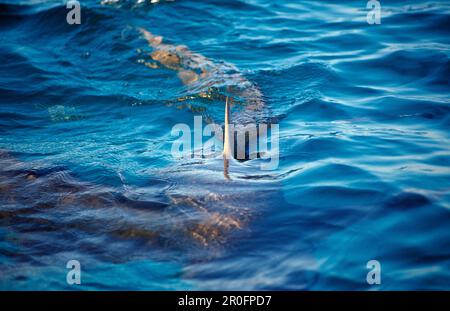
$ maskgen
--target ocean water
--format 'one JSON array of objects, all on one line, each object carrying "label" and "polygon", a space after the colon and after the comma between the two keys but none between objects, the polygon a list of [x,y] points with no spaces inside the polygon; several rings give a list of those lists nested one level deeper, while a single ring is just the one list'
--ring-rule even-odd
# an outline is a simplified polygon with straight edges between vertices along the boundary
[{"label": "ocean water", "polygon": [[[450,4],[445,1],[381,1],[381,23],[370,25],[366,19],[366,1],[276,1],[262,0],[163,1],[159,2],[81,0],[81,24],[68,25],[65,1],[37,0],[0,0],[0,289],[127,290],[215,289],[220,290],[448,290],[450,282]],[[186,46],[220,66],[230,68],[258,89],[265,108],[241,112],[233,105],[232,120],[248,113],[258,122],[279,124],[279,164],[275,170],[261,170],[262,158],[230,162],[228,179],[224,177],[222,157],[218,154],[192,159],[175,159],[170,152],[177,137],[170,133],[179,122],[194,126],[194,116],[202,116],[203,124],[224,122],[224,86],[239,87],[242,81],[232,75],[218,76],[207,86],[214,89],[215,99],[198,96],[206,87],[190,88],[180,82],[175,71],[164,67],[152,68],[150,47],[139,31],[139,27],[161,36],[166,43]],[[78,260],[81,266],[81,285],[69,285],[66,280],[69,260]],[[369,285],[366,280],[369,260],[377,260],[381,266],[381,284]]]}]

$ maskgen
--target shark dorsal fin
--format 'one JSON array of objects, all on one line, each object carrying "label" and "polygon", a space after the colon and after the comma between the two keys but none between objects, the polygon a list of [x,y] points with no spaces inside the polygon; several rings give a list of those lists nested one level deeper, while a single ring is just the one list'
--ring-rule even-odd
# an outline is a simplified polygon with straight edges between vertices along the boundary
[{"label": "shark dorsal fin", "polygon": [[229,160],[232,156],[231,152],[230,139],[230,130],[229,126],[230,112],[229,98],[227,95],[226,99],[225,112],[225,116],[224,120],[225,120],[224,133],[224,137],[223,156]]},{"label": "shark dorsal fin", "polygon": [[226,100],[225,111],[225,115],[224,138],[223,156],[224,162],[224,174],[225,178],[229,180],[231,179],[229,175],[229,161],[232,157],[232,149],[230,143],[230,130],[229,126],[230,114],[230,109],[229,98],[227,95]]}]

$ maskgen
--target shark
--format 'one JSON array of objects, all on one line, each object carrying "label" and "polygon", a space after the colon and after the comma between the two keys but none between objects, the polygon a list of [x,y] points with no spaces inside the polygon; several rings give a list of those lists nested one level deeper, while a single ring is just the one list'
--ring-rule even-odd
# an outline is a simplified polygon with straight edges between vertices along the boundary
[{"label": "shark", "polygon": [[[183,169],[166,170],[162,173],[168,181],[176,181],[176,186],[161,189],[161,195],[159,200],[136,198],[127,192],[126,185],[121,189],[87,181],[65,167],[52,167],[36,161],[22,161],[6,150],[0,150],[0,225],[7,225],[25,236],[29,229],[46,234],[51,238],[58,238],[53,232],[64,232],[68,230],[74,230],[82,234],[90,234],[107,239],[112,239],[118,243],[122,241],[142,241],[149,247],[158,249],[181,250],[189,257],[211,258],[219,255],[233,237],[244,235],[248,232],[248,224],[257,217],[271,196],[270,191],[260,192],[256,181],[236,180],[230,183],[219,178],[219,168],[200,164]],[[67,216],[61,220],[61,213]],[[256,194],[260,200],[254,201]]]},{"label": "shark", "polygon": [[[166,44],[162,37],[140,28],[140,32],[152,50],[149,54],[150,60],[144,63],[148,67],[174,71],[178,79],[188,88],[190,96],[178,100],[185,101],[194,96],[224,102],[223,168],[219,168],[219,160],[202,164],[178,167],[172,171],[166,170],[160,174],[166,179],[176,181],[176,186],[163,190],[164,202],[141,202],[129,199],[126,194],[116,189],[83,181],[65,168],[43,170],[33,163],[22,162],[6,150],[0,150],[0,202],[14,206],[31,206],[28,208],[0,209],[0,221],[17,224],[18,231],[24,223],[48,226],[50,231],[58,230],[58,218],[50,216],[57,211],[71,210],[86,216],[85,210],[90,210],[89,217],[94,217],[95,221],[66,220],[66,226],[86,233],[97,232],[120,240],[139,239],[156,246],[187,250],[198,249],[192,245],[199,245],[202,249],[219,250],[237,232],[245,233],[247,226],[270,201],[271,191],[261,192],[257,181],[246,179],[235,179],[230,183],[229,164],[234,161],[232,124],[236,125],[237,135],[245,135],[247,127],[262,120],[269,112],[261,90],[241,74],[233,64],[215,62],[183,45]],[[119,211],[127,217],[117,222],[112,218],[105,218],[105,212],[114,216],[113,211]],[[218,177],[222,170],[226,180]],[[198,256],[196,251],[188,253]],[[246,169],[238,166],[237,171]]]},{"label": "shark", "polygon": [[[264,96],[258,86],[250,81],[232,64],[224,62],[215,62],[201,54],[194,52],[185,45],[177,45],[166,43],[163,37],[155,34],[143,28],[138,28],[139,31],[152,49],[149,54],[150,60],[143,63],[148,67],[154,69],[163,68],[175,71],[180,81],[187,86],[190,94],[195,94],[195,97],[203,98],[225,102],[224,119],[223,151],[224,165],[224,176],[229,179],[229,163],[240,154],[245,156],[240,160],[246,160],[253,156],[248,153],[249,140],[256,142],[258,133],[252,130],[253,126],[265,120],[269,120],[270,112],[265,102]],[[177,99],[183,101],[194,97],[190,95]],[[231,110],[234,105],[240,106],[232,115]],[[238,146],[237,141],[245,141],[244,146]],[[246,150],[238,150],[239,147]]]},{"label": "shark", "polygon": [[230,96],[242,99],[245,103],[245,109],[247,113],[241,114],[238,121],[243,124],[257,121],[254,111],[264,111],[266,107],[264,98],[260,89],[253,83],[243,76],[236,66],[225,62],[216,62],[202,55],[191,50],[185,45],[177,45],[165,43],[162,36],[153,34],[149,31],[143,28],[138,29],[153,50],[149,55],[152,61],[144,64],[151,68],[158,68],[163,67],[177,72],[177,76],[181,80],[183,84],[189,86],[191,92],[198,92],[198,97],[211,98],[222,98],[227,96],[216,92],[218,87],[225,87]]}]

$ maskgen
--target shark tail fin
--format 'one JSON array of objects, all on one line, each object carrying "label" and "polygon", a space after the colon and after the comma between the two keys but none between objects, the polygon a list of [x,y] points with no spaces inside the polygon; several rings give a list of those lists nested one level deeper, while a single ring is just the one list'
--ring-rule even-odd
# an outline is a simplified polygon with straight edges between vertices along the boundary
[{"label": "shark tail fin", "polygon": [[152,33],[143,28],[139,28],[139,31],[153,48],[161,44],[163,39],[162,36],[156,36],[152,34]]}]

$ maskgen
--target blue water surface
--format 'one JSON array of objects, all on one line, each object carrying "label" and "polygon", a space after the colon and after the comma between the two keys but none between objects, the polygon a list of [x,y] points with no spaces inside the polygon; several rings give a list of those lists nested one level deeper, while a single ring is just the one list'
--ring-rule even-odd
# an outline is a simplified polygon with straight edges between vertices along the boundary
[{"label": "blue water surface", "polygon": [[[81,25],[68,25],[65,0],[0,0],[0,289],[5,290],[121,290],[168,290],[172,289],[229,290],[448,290],[450,282],[450,4],[445,1],[381,1],[381,24],[368,25],[366,1],[179,0],[174,2],[81,0]],[[230,180],[224,178],[221,156],[176,160],[170,151],[177,137],[170,134],[174,124],[194,125],[194,116],[202,116],[205,126],[210,120],[223,125],[224,104],[221,100],[204,100],[180,82],[174,70],[144,66],[152,50],[137,29],[141,27],[163,37],[166,43],[185,46],[218,64],[232,64],[263,93],[266,115],[258,121],[279,123],[279,165],[276,170],[261,171],[262,158],[245,161],[231,161]],[[66,280],[68,260],[79,260],[82,271],[81,285],[69,285]],[[369,285],[366,280],[370,259],[381,263],[381,285]]]}]

